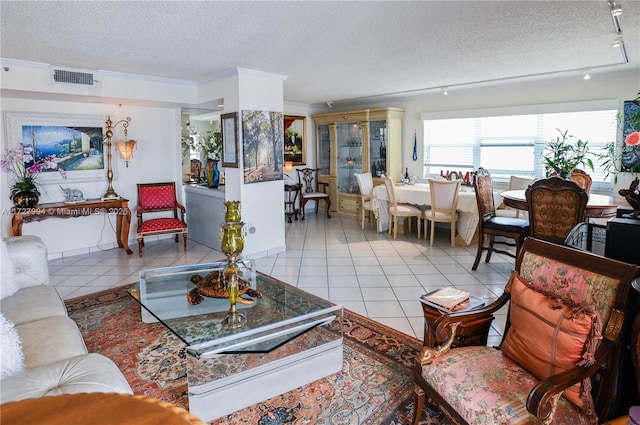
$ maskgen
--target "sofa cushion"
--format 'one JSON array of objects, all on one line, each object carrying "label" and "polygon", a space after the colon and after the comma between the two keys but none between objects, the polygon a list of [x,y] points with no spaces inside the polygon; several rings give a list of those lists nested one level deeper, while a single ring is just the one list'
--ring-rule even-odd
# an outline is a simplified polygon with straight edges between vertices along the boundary
[{"label": "sofa cushion", "polygon": [[3,238],[2,241],[0,251],[0,262],[1,266],[0,275],[0,299],[4,299],[9,296],[13,295],[19,288],[15,278],[15,265],[13,259],[10,254],[5,240]]},{"label": "sofa cushion", "polygon": [[9,252],[14,261],[16,278],[16,284],[21,288],[37,285],[49,285],[48,251],[42,240],[38,237],[34,235],[25,235],[7,238],[5,240],[9,248]]},{"label": "sofa cushion", "polygon": [[[594,345],[599,337],[599,320],[593,311],[579,306],[569,306],[533,289],[525,279],[513,273],[511,277],[511,300],[509,313],[511,325],[506,334],[502,349],[506,355],[541,379],[560,373],[577,365],[585,363],[593,356]],[[585,406],[581,397],[581,382],[564,391],[563,395],[579,407]]]},{"label": "sofa cushion", "polygon": [[25,323],[16,326],[22,340],[25,359],[25,367],[28,369],[41,366],[71,357],[88,353],[81,334],[74,321],[66,316],[53,316],[43,319]]},{"label": "sofa cushion", "polygon": [[20,337],[13,323],[5,318],[4,315],[0,314],[0,373],[0,379],[14,375],[24,370],[24,356],[22,350],[22,345]]},{"label": "sofa cushion", "polygon": [[0,394],[0,403],[25,399],[55,395],[88,392],[115,392],[133,394],[131,388],[115,363],[106,357],[96,353],[92,353],[73,357],[43,366],[27,370],[21,374],[1,380],[2,390]]},{"label": "sofa cushion", "polygon": [[1,311],[6,317],[17,325],[46,318],[53,316],[67,316],[67,311],[64,302],[59,295],[55,288],[45,285],[39,285],[22,289],[10,297],[4,300],[0,304]]}]

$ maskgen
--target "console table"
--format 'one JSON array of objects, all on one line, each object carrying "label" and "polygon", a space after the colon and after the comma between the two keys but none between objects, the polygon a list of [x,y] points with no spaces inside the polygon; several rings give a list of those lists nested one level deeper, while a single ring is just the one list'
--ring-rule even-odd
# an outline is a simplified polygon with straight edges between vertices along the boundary
[{"label": "console table", "polygon": [[132,254],[132,250],[129,248],[128,240],[131,218],[131,212],[128,206],[128,200],[123,198],[109,200],[93,199],[89,199],[84,202],[72,203],[57,202],[55,203],[43,203],[30,208],[12,208],[12,232],[13,236],[22,236],[22,224],[36,221],[40,221],[52,218],[67,218],[85,216],[96,214],[116,214],[116,238],[119,247],[124,249],[128,254]]}]

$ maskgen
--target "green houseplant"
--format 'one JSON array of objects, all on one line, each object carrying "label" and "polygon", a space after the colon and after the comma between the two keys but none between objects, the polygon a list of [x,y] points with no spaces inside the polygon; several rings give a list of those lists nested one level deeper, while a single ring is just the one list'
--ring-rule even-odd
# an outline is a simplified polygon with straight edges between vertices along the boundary
[{"label": "green houseplant", "polygon": [[558,129],[559,135],[554,139],[548,140],[545,149],[545,153],[544,160],[547,177],[554,174],[567,178],[576,167],[583,166],[589,167],[593,172],[594,168],[593,161],[587,157],[588,153],[588,141],[583,141],[579,139],[573,143],[574,136],[568,134],[568,130],[562,131]]}]

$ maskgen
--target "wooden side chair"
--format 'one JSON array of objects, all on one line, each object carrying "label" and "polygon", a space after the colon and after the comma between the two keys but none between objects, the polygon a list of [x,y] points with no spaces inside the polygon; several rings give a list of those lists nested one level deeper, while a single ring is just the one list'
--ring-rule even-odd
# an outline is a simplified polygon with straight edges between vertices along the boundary
[{"label": "wooden side chair", "polygon": [[[428,179],[430,190],[430,197],[431,199],[430,208],[423,212],[423,218],[431,223],[430,246],[433,246],[435,229],[435,222],[446,222],[451,224],[451,246],[455,247],[456,225],[458,218],[457,206],[458,202],[458,196],[461,180],[444,180]],[[425,226],[425,239],[428,231],[426,224]]]},{"label": "wooden side chair", "polygon": [[[179,242],[179,235],[183,236],[184,249],[187,250],[187,236],[188,230],[185,218],[186,211],[184,206],[176,200],[176,187],[175,182],[167,182],[165,183],[143,183],[137,184],[138,197],[137,212],[137,236],[139,251],[139,256],[142,256],[142,250],[144,246],[144,237],[164,235],[175,235],[175,242]],[[168,217],[162,217],[155,213],[167,213],[169,212],[173,213]],[[143,214],[152,214],[152,218],[143,220]]]},{"label": "wooden side chair", "polygon": [[[496,210],[494,201],[492,181],[490,173],[485,169],[480,167],[474,177],[474,186],[479,219],[478,230],[479,236],[477,254],[471,270],[476,270],[479,264],[483,251],[487,251],[485,262],[489,262],[493,252],[510,256],[515,258],[525,237],[529,235],[529,221],[523,218],[507,217],[500,217],[496,215]],[[515,246],[516,250],[515,254],[506,250],[495,247],[495,243],[512,247]],[[504,237],[514,241],[514,242],[495,240],[496,236]],[[487,245],[485,245],[485,235],[487,238]]]},{"label": "wooden side chair", "polygon": [[373,181],[372,174],[369,172],[365,173],[354,173],[357,180],[360,192],[361,198],[361,228],[364,229],[365,215],[371,216],[370,215],[373,210],[372,204],[373,192]]},{"label": "wooden side chair", "polygon": [[302,216],[301,220],[305,220],[305,206],[308,201],[315,201],[316,205],[315,212],[318,213],[319,202],[324,200],[326,204],[326,209],[327,217],[331,218],[330,212],[331,204],[331,200],[329,195],[327,192],[328,183],[318,182],[318,176],[319,168],[297,168],[298,177],[298,181],[302,186],[300,205]]},{"label": "wooden side chair", "polygon": [[585,190],[572,181],[557,177],[537,180],[525,192],[528,209],[530,225],[530,236],[556,243],[563,244],[571,230],[578,224],[585,220],[585,213],[588,196]]},{"label": "wooden side chair", "polygon": [[[422,211],[418,208],[412,205],[406,204],[398,204],[395,194],[394,182],[389,178],[385,176],[384,180],[387,192],[389,213],[390,221],[389,219],[388,234],[390,235],[393,227],[393,238],[396,239],[397,235],[398,217],[409,217],[407,218],[416,217],[417,219],[417,226],[418,240],[421,236],[421,227]],[[409,221],[409,231],[411,231],[411,221]]]},{"label": "wooden side chair", "polygon": [[[415,394],[413,424],[418,425],[425,400],[437,404],[441,411],[457,424],[593,424],[610,419],[615,414],[614,401],[620,390],[620,360],[624,349],[622,341],[631,319],[629,293],[632,281],[640,274],[640,267],[572,248],[528,237],[521,247],[515,269],[499,298],[485,307],[470,311],[446,314],[435,320],[428,334],[436,336],[434,344],[427,335],[414,369]],[[509,308],[503,340],[498,347],[486,347],[488,330],[495,313],[508,304]],[[481,335],[470,344],[466,335]]]},{"label": "wooden side chair", "polygon": [[589,194],[592,183],[592,177],[583,170],[579,169],[574,169],[570,176],[570,180],[574,182],[579,186],[584,189]]}]

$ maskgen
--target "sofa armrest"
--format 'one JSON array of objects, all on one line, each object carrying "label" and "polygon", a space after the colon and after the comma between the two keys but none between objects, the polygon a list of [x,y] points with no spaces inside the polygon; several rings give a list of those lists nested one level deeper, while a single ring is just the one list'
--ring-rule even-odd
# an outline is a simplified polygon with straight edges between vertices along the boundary
[{"label": "sofa armrest", "polygon": [[21,288],[38,285],[49,285],[48,255],[47,248],[39,237],[32,235],[25,235],[23,236],[17,236],[4,239],[6,243],[10,257],[13,261],[13,266],[15,270],[15,283],[18,288]]}]

